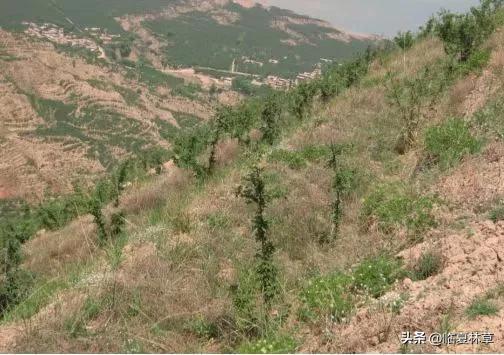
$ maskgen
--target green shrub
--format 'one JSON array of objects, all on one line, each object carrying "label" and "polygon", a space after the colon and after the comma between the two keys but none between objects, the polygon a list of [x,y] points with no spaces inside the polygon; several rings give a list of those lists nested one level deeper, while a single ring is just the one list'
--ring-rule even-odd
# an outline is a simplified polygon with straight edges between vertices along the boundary
[{"label": "green shrub", "polygon": [[189,130],[183,132],[176,137],[173,143],[174,143],[173,151],[175,155],[174,160],[175,163],[178,167],[186,169],[191,169],[198,178],[205,177],[206,169],[198,160],[200,156],[206,149],[211,138],[210,130],[205,126],[198,126],[200,127]]},{"label": "green shrub", "polygon": [[298,170],[303,168],[307,166],[306,161],[301,153],[296,151],[291,151],[282,149],[278,149],[273,151],[269,157],[269,160],[272,161],[285,163],[289,168]]},{"label": "green shrub", "polygon": [[473,137],[466,123],[460,119],[450,119],[440,125],[432,127],[427,130],[425,140],[426,149],[430,156],[436,160],[442,168],[446,169],[455,166],[465,155],[477,153],[481,148],[482,144],[479,140]]},{"label": "green shrub", "polygon": [[365,261],[358,265],[353,271],[353,288],[364,293],[376,298],[382,296],[390,287],[394,282],[404,276],[404,271],[402,268],[402,264],[399,260],[386,256],[380,256]]},{"label": "green shrub", "polygon": [[485,298],[479,298],[474,300],[471,304],[466,310],[466,315],[470,318],[475,318],[479,316],[490,316],[498,314],[499,309],[495,303]]},{"label": "green shrub", "polygon": [[406,31],[408,32],[399,32],[397,36],[394,37],[394,43],[400,48],[404,50],[408,49],[412,47],[414,43],[414,36],[411,31]]},{"label": "green shrub", "polygon": [[422,254],[416,264],[413,270],[413,278],[416,280],[424,280],[438,273],[441,269],[443,265],[443,261],[442,256],[439,252],[429,251]]},{"label": "green shrub", "polygon": [[266,102],[261,112],[261,131],[263,135],[262,139],[266,142],[271,145],[277,140],[281,133],[280,121],[282,113],[282,107],[281,102],[282,96],[278,95],[271,95]]},{"label": "green shrub", "polygon": [[431,67],[421,71],[416,76],[404,78],[400,80],[389,73],[387,76],[387,82],[388,88],[387,97],[390,103],[398,109],[402,123],[402,131],[399,140],[396,144],[395,151],[403,155],[412,145],[416,139],[418,128],[424,118],[424,112],[428,107],[432,106],[439,96],[449,79],[439,73],[436,66],[434,71]]},{"label": "green shrub", "polygon": [[329,148],[325,145],[310,145],[304,147],[300,150],[300,154],[302,155],[305,160],[312,162],[319,162],[324,160],[329,154]]},{"label": "green shrub", "polygon": [[297,344],[296,340],[292,336],[279,335],[275,335],[253,342],[248,342],[241,345],[238,349],[238,353],[245,354],[285,354],[292,353],[296,352]]},{"label": "green shrub", "polygon": [[490,54],[491,54],[489,50],[476,50],[471,56],[468,60],[459,64],[457,68],[458,72],[462,75],[466,75],[472,72],[480,72],[484,68],[485,68],[488,63],[490,59]]},{"label": "green shrub", "polygon": [[412,233],[420,233],[435,225],[435,220],[432,213],[433,205],[433,201],[430,197],[420,196],[405,192],[403,187],[397,184],[381,185],[365,199],[363,207],[363,214],[367,222],[374,219],[376,220],[380,229],[385,232],[391,232],[396,228],[401,227],[405,227]]},{"label": "green shrub", "polygon": [[309,320],[315,320],[322,317],[330,317],[332,321],[340,322],[352,312],[354,305],[354,299],[350,290],[352,283],[352,278],[348,275],[339,272],[329,275],[316,277],[310,280],[300,293],[300,298],[302,305],[300,312],[300,317]]},{"label": "green shrub", "polygon": [[210,339],[215,338],[219,336],[219,329],[215,324],[208,321],[201,316],[198,316],[191,320],[190,320],[185,328],[194,333],[198,336],[202,338]]},{"label": "green shrub", "polygon": [[495,223],[497,223],[499,221],[504,221],[504,202],[502,202],[500,203],[490,211],[489,216],[490,220],[491,220]]}]

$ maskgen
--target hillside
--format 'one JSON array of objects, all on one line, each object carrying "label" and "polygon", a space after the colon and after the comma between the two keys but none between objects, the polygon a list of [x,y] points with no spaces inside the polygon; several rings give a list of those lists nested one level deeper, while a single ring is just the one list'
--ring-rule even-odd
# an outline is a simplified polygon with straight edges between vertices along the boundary
[{"label": "hillside", "polygon": [[6,196],[31,199],[44,197],[44,192],[59,193],[71,191],[73,183],[88,185],[101,172],[111,168],[120,160],[131,154],[138,154],[152,147],[169,148],[169,128],[173,133],[179,127],[206,119],[211,116],[212,108],[208,92],[203,92],[180,79],[146,66],[134,70],[105,63],[89,62],[77,55],[73,56],[44,41],[33,40],[25,35],[0,31],[0,86],[2,111],[0,117],[0,193]]},{"label": "hillside", "polygon": [[[83,7],[80,1],[39,1],[26,0],[18,2],[1,2],[0,8],[0,80],[2,111],[0,118],[0,198],[18,198],[37,202],[48,196],[71,192],[77,186],[86,187],[127,157],[149,154],[156,150],[165,157],[170,154],[170,145],[179,128],[185,129],[212,116],[215,106],[237,104],[242,94],[261,94],[269,91],[269,85],[291,85],[288,80],[266,78],[270,73],[294,78],[303,71],[314,77],[322,58],[342,60],[348,59],[374,42],[376,38],[358,39],[331,28],[328,24],[276,8],[271,9],[226,1],[200,1],[146,0],[140,5],[135,1],[94,1]],[[229,72],[234,61],[236,74]],[[266,64],[258,66],[259,60]]]},{"label": "hillside", "polygon": [[[17,214],[1,240],[6,255],[0,300],[0,352],[143,352],[338,353],[381,352],[487,353],[504,351],[504,179],[504,13],[498,1],[484,1],[468,15],[440,14],[415,35],[409,33],[398,36],[396,47],[365,54],[345,64],[332,67],[318,79],[260,97],[251,97],[232,107],[219,108],[170,140],[171,159],[151,167],[130,159],[92,191],[74,195],[67,205],[81,210],[63,220],[46,217],[59,208],[51,205]],[[127,82],[121,72],[83,74],[87,64],[79,60],[74,64],[58,64],[74,77],[72,87],[120,112],[123,98],[120,89],[113,98],[89,89],[85,80],[107,77],[107,85],[140,88],[138,110],[129,112],[134,123],[156,122],[158,96],[144,84]],[[39,80],[59,83],[54,86],[37,84],[37,74],[23,82],[23,71],[11,69],[1,83],[9,104],[30,99],[30,93],[49,95],[46,100],[77,100],[63,90],[57,72]],[[451,344],[401,343],[403,331],[456,336]],[[41,121],[34,111],[15,111],[33,128]],[[45,51],[34,43],[29,46],[39,54],[33,62],[43,65]],[[478,332],[477,341],[464,340],[459,333]],[[150,141],[161,135],[160,131],[144,130]],[[17,59],[1,62],[7,69],[16,64]],[[10,147],[20,139],[7,135]],[[59,122],[53,107],[50,122]],[[88,135],[93,126],[86,125],[82,130]],[[474,41],[459,40],[469,33]],[[175,125],[176,116],[165,118]],[[43,99],[32,107],[44,107]]]}]

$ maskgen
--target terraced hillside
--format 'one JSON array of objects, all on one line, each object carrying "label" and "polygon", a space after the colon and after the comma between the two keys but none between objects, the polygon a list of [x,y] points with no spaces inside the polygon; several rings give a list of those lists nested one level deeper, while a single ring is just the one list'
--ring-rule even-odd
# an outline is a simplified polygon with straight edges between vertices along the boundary
[{"label": "terraced hillside", "polygon": [[[405,353],[504,352],[504,12],[499,1],[489,0],[465,16],[436,18],[434,24],[411,37],[411,45],[366,55],[353,62],[336,67],[317,80],[215,113],[214,119],[182,134],[173,143],[174,159],[165,163],[158,175],[128,180],[127,170],[109,180],[116,188],[113,200],[100,199],[102,190],[98,185],[85,208],[73,221],[40,231],[28,238],[26,232],[37,216],[29,210],[13,219],[21,228],[10,228],[2,241],[5,254],[1,308],[0,352],[123,352],[358,353],[362,352]],[[482,20],[488,27],[469,26],[477,34],[475,42],[457,41],[466,31],[453,31]],[[426,332],[425,342],[408,339],[415,331]],[[439,343],[427,341],[432,333],[449,340]]]},{"label": "terraced hillside", "polygon": [[87,185],[92,177],[114,166],[116,162],[131,154],[137,154],[151,147],[169,148],[168,130],[177,131],[180,122],[184,124],[206,119],[211,115],[212,107],[206,94],[197,90],[191,97],[171,93],[173,89],[186,87],[183,80],[147,67],[136,69],[114,66],[106,62],[90,64],[78,56],[71,56],[64,51],[58,51],[53,44],[31,38],[26,35],[0,31],[0,100],[2,107],[0,115],[0,187],[3,196],[20,197],[42,197],[45,192],[59,193],[70,190],[74,182]]}]

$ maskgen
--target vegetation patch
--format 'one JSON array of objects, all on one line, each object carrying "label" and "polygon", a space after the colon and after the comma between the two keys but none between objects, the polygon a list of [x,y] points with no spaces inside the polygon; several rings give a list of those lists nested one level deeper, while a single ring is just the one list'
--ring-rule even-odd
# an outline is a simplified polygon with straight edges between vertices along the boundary
[{"label": "vegetation patch", "polygon": [[499,202],[489,213],[489,219],[496,223],[499,221],[504,221],[504,201],[499,201]]},{"label": "vegetation patch", "polygon": [[282,354],[295,353],[298,345],[297,341],[291,336],[287,335],[281,335],[275,334],[275,335],[253,342],[248,342],[241,345],[238,349],[238,353],[245,354]]},{"label": "vegetation patch", "polygon": [[385,232],[391,232],[396,229],[401,227],[405,228],[412,233],[421,233],[436,224],[432,211],[434,205],[434,201],[431,197],[417,195],[413,193],[408,193],[404,187],[399,184],[390,184],[386,185],[381,185],[364,200],[363,211],[363,215],[367,223],[371,223],[375,220],[380,229]]},{"label": "vegetation patch", "polygon": [[339,322],[347,318],[354,308],[354,297],[351,292],[353,281],[351,276],[341,272],[337,272],[329,275],[316,277],[310,280],[301,292],[300,295],[302,306],[299,312],[301,319],[308,320],[316,320],[322,318],[329,317],[331,321]]},{"label": "vegetation patch", "polygon": [[474,120],[479,127],[484,131],[489,133],[501,139],[504,139],[504,122],[502,119],[502,112],[504,112],[504,100],[501,98],[492,101],[488,104],[482,109],[476,112],[474,116]]},{"label": "vegetation patch", "polygon": [[400,261],[394,258],[387,256],[379,256],[365,261],[358,265],[353,271],[353,288],[358,291],[369,295],[375,298],[382,296],[391,286],[395,281],[404,277],[405,275],[404,270]]},{"label": "vegetation patch", "polygon": [[494,302],[490,300],[485,298],[480,298],[482,299],[477,299],[473,301],[466,311],[466,315],[470,318],[475,318],[479,316],[492,316],[497,314],[499,310],[498,306]]},{"label": "vegetation patch", "polygon": [[462,119],[450,119],[440,125],[432,127],[427,130],[425,138],[426,149],[429,155],[444,169],[452,167],[459,163],[463,157],[470,154],[475,154],[481,150],[482,142],[472,135],[467,124]]},{"label": "vegetation patch", "polygon": [[439,252],[431,251],[427,251],[422,254],[418,260],[412,271],[412,275],[414,280],[424,280],[440,272],[443,266],[443,260],[442,256]]}]

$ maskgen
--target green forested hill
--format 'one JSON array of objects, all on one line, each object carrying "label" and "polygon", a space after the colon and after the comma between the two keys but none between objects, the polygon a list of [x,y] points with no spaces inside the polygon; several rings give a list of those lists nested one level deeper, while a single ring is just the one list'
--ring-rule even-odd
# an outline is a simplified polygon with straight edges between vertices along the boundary
[{"label": "green forested hill", "polygon": [[[260,6],[245,8],[232,2],[222,6],[217,4],[211,8],[200,6],[198,1],[192,2],[185,0],[93,0],[84,2],[75,0],[22,0],[14,2],[4,1],[0,4],[0,26],[9,29],[21,29],[20,24],[25,21],[39,23],[52,23],[64,28],[68,31],[83,34],[80,30],[89,27],[99,27],[113,34],[122,34],[127,41],[131,41],[131,36],[124,36],[125,32],[116,18],[129,15],[139,16],[143,27],[148,29],[159,40],[164,63],[179,67],[198,66],[224,70],[230,70],[233,59],[236,63],[236,70],[254,74],[265,75],[273,74],[285,77],[295,77],[299,72],[312,71],[322,58],[343,61],[350,59],[376,41],[372,39],[360,39],[349,37],[344,33],[332,28],[328,24],[275,7],[267,8]],[[168,17],[160,11],[171,7],[173,11]],[[154,15],[147,20],[141,17],[147,14]],[[179,12],[177,6],[184,6],[184,10]],[[144,38],[137,38],[138,41],[149,42]]]}]

